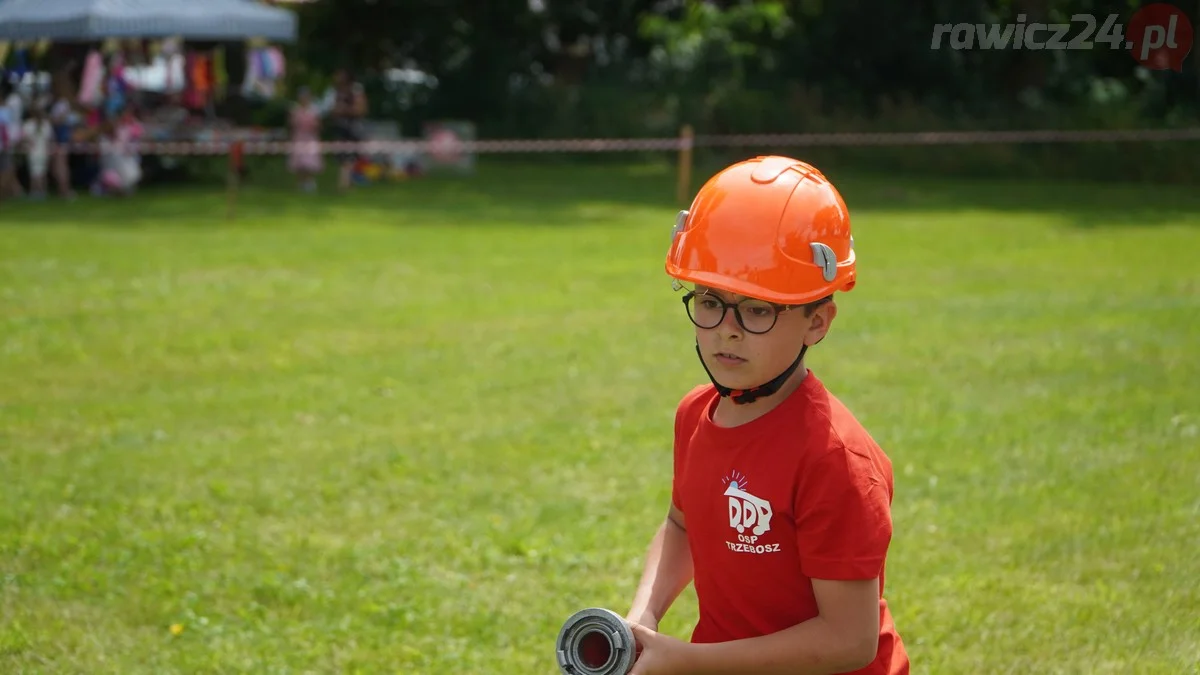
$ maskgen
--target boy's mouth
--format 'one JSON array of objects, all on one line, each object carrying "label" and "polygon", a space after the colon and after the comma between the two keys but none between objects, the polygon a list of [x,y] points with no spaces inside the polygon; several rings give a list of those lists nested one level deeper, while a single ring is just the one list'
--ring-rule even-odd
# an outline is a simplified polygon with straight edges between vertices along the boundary
[{"label": "boy's mouth", "polygon": [[734,354],[726,352],[719,352],[714,355],[718,361],[723,364],[731,364],[742,363],[747,360]]}]

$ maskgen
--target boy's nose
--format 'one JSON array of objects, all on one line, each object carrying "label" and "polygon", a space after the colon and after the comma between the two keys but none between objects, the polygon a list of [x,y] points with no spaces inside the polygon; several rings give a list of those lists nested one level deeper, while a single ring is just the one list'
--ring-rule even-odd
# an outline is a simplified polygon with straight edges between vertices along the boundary
[{"label": "boy's nose", "polygon": [[737,319],[736,311],[733,307],[729,307],[726,311],[721,323],[717,327],[722,333],[736,336],[741,334],[743,330]]}]

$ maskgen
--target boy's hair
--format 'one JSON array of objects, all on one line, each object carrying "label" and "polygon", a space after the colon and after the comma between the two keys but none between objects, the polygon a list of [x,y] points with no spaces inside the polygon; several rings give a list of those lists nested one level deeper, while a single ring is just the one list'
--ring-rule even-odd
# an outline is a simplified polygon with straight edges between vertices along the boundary
[{"label": "boy's hair", "polygon": [[815,310],[822,305],[832,301],[834,296],[832,294],[815,301],[802,305],[801,306],[806,317],[811,317]]}]

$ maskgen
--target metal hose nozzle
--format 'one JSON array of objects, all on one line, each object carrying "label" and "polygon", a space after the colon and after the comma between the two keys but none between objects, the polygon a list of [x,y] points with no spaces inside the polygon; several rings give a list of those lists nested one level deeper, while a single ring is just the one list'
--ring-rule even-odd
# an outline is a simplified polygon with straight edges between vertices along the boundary
[{"label": "metal hose nozzle", "polygon": [[601,608],[588,608],[575,613],[563,625],[557,638],[557,659],[561,672],[567,675],[626,675],[631,669],[639,652],[631,629],[621,616],[609,610]]}]

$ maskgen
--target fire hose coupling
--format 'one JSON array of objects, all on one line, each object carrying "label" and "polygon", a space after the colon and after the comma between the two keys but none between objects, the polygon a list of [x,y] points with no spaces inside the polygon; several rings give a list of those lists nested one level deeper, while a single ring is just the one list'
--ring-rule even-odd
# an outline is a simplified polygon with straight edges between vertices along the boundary
[{"label": "fire hose coupling", "polygon": [[631,629],[621,616],[605,608],[587,608],[577,612],[567,619],[560,630],[557,641],[557,659],[561,672],[567,675],[626,675],[632,668],[640,651]]}]

